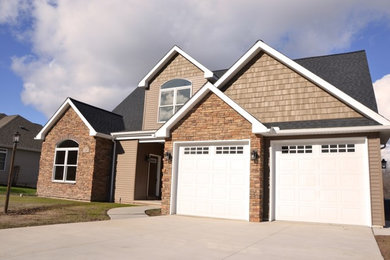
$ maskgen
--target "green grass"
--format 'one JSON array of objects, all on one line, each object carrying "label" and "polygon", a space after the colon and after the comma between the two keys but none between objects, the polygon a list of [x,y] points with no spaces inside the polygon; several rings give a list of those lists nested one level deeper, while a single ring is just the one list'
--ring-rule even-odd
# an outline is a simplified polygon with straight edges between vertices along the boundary
[{"label": "green grass", "polygon": [[149,216],[161,216],[161,208],[157,208],[155,209],[150,209],[145,211],[145,214]]},{"label": "green grass", "polygon": [[[35,195],[36,193],[36,189],[32,188],[18,187],[11,187],[11,194],[16,194],[31,195]],[[6,194],[7,186],[0,185],[0,194]]]},{"label": "green grass", "polygon": [[55,199],[32,196],[18,196],[19,192],[10,195],[9,207],[8,214],[4,214],[3,211],[5,199],[5,192],[0,191],[0,229],[8,228],[32,226],[52,224],[69,223],[93,221],[108,220],[109,218],[107,211],[112,208],[119,207],[127,207],[133,205],[120,204],[104,202],[86,202]]}]

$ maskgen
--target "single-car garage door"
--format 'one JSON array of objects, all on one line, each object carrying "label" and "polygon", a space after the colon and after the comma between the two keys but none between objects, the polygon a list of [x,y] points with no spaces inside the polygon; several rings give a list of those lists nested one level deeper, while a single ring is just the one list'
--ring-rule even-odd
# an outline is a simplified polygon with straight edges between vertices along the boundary
[{"label": "single-car garage door", "polygon": [[203,216],[221,218],[238,219],[249,220],[249,171],[250,163],[248,142],[243,143],[231,142],[232,143],[208,144],[200,144],[183,145],[179,147],[178,163],[176,176],[177,180],[176,205],[176,213],[184,215]]},{"label": "single-car garage door", "polygon": [[272,183],[274,191],[274,214],[276,220],[286,220],[330,223],[364,225],[370,226],[370,201],[367,147],[365,138],[345,139],[309,140],[280,141],[272,142],[274,161],[274,171]]}]

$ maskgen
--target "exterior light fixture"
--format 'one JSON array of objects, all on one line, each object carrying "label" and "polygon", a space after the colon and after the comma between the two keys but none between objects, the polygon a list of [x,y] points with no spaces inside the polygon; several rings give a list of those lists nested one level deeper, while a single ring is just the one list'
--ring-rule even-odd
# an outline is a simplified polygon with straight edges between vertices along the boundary
[{"label": "exterior light fixture", "polygon": [[386,169],[387,167],[387,161],[384,159],[383,158],[381,162],[382,168],[382,169]]},{"label": "exterior light fixture", "polygon": [[259,158],[258,151],[256,150],[252,150],[251,155],[251,160],[257,160]]},{"label": "exterior light fixture", "polygon": [[167,161],[171,161],[172,160],[172,156],[171,152],[168,151],[164,153],[164,157]]}]

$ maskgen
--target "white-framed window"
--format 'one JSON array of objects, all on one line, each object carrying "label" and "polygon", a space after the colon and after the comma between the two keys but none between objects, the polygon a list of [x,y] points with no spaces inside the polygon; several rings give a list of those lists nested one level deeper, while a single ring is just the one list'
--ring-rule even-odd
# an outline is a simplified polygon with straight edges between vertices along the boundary
[{"label": "white-framed window", "polygon": [[0,149],[0,171],[5,171],[6,167],[6,166],[7,150],[5,149]]},{"label": "white-framed window", "polygon": [[173,79],[163,84],[160,88],[159,106],[158,115],[158,122],[161,123],[165,122],[183,106],[190,98],[192,94],[192,85],[190,81],[183,79]]},{"label": "white-framed window", "polygon": [[72,140],[65,140],[58,144],[55,150],[55,158],[53,170],[53,182],[60,182],[75,183],[76,181],[77,164],[78,158],[78,153],[79,147],[78,143]]}]

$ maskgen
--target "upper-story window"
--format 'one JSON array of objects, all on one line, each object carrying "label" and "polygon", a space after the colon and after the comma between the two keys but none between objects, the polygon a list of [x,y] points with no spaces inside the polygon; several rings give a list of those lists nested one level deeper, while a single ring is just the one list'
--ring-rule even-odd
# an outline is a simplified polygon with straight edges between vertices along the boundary
[{"label": "upper-story window", "polygon": [[183,79],[175,79],[168,81],[161,86],[160,91],[160,98],[159,109],[158,122],[165,122],[185,104],[187,100],[189,100],[191,96],[191,87],[192,85],[190,81]]},{"label": "upper-story window", "polygon": [[75,141],[71,140],[65,140],[58,144],[55,150],[55,157],[53,177],[53,181],[58,182],[67,182],[74,183],[76,180],[76,175],[78,155],[79,145]]}]

